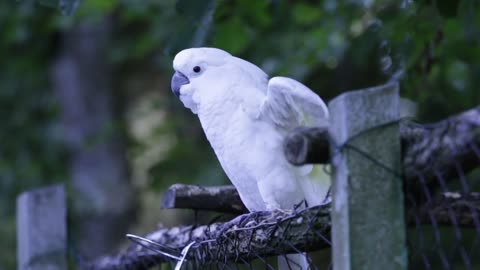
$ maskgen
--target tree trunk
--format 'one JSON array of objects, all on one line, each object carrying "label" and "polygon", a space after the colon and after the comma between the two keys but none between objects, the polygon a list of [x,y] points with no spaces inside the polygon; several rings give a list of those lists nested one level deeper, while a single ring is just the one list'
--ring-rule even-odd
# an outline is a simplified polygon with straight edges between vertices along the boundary
[{"label": "tree trunk", "polygon": [[52,82],[62,111],[61,116],[64,140],[70,152],[70,170],[71,184],[70,189],[72,208],[75,245],[81,254],[87,258],[93,258],[110,251],[121,241],[132,220],[134,196],[129,179],[126,157],[126,147],[121,123],[123,119],[114,113],[114,98],[119,96],[114,94],[111,83],[111,73],[109,69],[107,46],[111,29],[110,17],[94,23],[80,22],[61,35],[59,53],[54,61],[52,71]]}]

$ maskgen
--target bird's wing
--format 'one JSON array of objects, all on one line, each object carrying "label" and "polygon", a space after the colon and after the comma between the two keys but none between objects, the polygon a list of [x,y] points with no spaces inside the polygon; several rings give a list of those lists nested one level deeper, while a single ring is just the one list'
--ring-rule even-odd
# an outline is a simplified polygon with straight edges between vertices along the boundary
[{"label": "bird's wing", "polygon": [[289,129],[301,126],[323,126],[328,125],[328,120],[329,116],[328,109],[324,101],[316,94],[306,86],[295,80],[285,77],[274,77],[269,80],[266,96],[260,108],[260,116],[271,120],[276,125],[284,128]]}]

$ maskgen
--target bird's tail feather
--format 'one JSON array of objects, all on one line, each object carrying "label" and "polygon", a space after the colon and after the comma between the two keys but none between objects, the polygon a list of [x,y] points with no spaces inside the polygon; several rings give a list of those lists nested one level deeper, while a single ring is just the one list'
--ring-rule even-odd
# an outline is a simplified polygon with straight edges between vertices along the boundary
[{"label": "bird's tail feather", "polygon": [[329,165],[315,165],[310,173],[307,178],[299,182],[304,192],[305,198],[309,206],[320,205],[329,202],[328,194],[331,184],[331,177],[325,169],[325,167],[329,169]]}]

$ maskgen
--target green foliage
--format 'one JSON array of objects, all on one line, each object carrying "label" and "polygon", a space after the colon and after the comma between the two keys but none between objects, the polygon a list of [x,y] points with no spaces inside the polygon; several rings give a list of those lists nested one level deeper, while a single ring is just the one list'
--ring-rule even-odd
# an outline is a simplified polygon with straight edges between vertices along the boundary
[{"label": "green foliage", "polygon": [[473,37],[479,34],[480,28],[475,23],[475,18],[472,14],[478,14],[480,5],[475,1],[466,0],[462,1],[446,1],[439,5],[435,5],[421,1],[417,4],[405,8],[405,15],[399,19],[384,19],[385,24],[381,33],[390,41],[391,52],[396,53],[396,62],[403,63],[402,67],[405,71],[405,78],[401,81],[403,94],[408,96],[420,103],[421,112],[425,119],[435,120],[477,105],[480,101],[480,97],[478,73],[480,60],[479,40]]},{"label": "green foliage", "polygon": [[231,17],[226,21],[217,27],[216,32],[215,38],[213,42],[215,47],[224,48],[230,48],[231,53],[235,54],[244,50],[249,43],[250,39],[251,39],[249,35],[250,30],[243,25],[246,23],[236,16],[235,17]]},{"label": "green foliage", "polygon": [[[76,10],[80,3],[80,0],[37,0],[37,2],[43,5],[50,7],[56,8],[61,11],[62,14],[67,15],[71,15]],[[101,0],[103,1],[98,1],[96,2],[100,4],[97,6],[100,6],[108,1]]]},{"label": "green foliage", "polygon": [[59,141],[54,139],[58,126],[52,120],[58,113],[57,105],[48,86],[48,58],[52,53],[49,49],[51,42],[48,36],[50,32],[49,20],[43,20],[42,16],[48,15],[48,10],[36,11],[34,3],[23,2],[14,4],[9,1],[1,1],[0,6],[0,23],[3,27],[0,42],[0,56],[2,60],[0,67],[0,113],[1,117],[0,138],[0,206],[0,240],[3,244],[0,250],[0,268],[14,269],[15,257],[15,203],[16,195],[25,190],[54,182],[63,181],[66,177],[65,153]]},{"label": "green foliage", "polygon": [[310,4],[302,3],[298,3],[296,4],[295,4],[292,11],[293,13],[293,22],[294,22],[299,25],[303,25],[307,26],[320,20],[321,16],[322,16],[321,11],[321,9],[316,6]]},{"label": "green foliage", "polygon": [[[0,118],[0,211],[5,217],[0,229],[0,242],[13,246],[14,198],[20,191],[51,182],[67,179],[67,156],[61,144],[62,133],[59,129],[59,113],[56,99],[48,79],[51,61],[58,51],[58,35],[80,21],[96,21],[105,16],[113,16],[113,30],[108,52],[113,68],[113,80],[120,90],[128,91],[126,84],[133,74],[144,74],[145,82],[160,75],[162,84],[149,87],[162,92],[162,102],[158,105],[165,114],[165,122],[152,130],[155,136],[168,136],[176,138],[163,157],[148,170],[149,181],[146,188],[161,190],[173,182],[189,182],[221,184],[225,178],[193,115],[186,111],[170,92],[168,84],[173,56],[181,49],[193,46],[216,46],[256,63],[271,75],[285,75],[301,80],[328,100],[344,91],[373,85],[396,79],[401,82],[401,94],[418,101],[423,120],[434,120],[480,104],[480,3],[474,0],[449,1],[429,0],[407,1],[346,1],[324,0],[304,1],[158,0],[100,0],[0,1],[0,23],[2,30],[0,41]],[[0,257],[0,268],[14,269],[13,250],[2,250]],[[132,139],[129,149],[133,156],[140,156],[150,148],[144,142]],[[145,94],[140,90],[136,95]]]}]

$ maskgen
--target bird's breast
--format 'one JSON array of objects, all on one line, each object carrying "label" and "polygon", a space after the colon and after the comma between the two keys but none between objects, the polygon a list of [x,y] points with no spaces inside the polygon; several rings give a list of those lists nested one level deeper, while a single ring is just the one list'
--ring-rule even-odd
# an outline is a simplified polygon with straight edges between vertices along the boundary
[{"label": "bird's breast", "polygon": [[251,171],[251,177],[256,178],[268,171],[274,164],[278,158],[283,157],[282,146],[282,142],[283,134],[276,130],[274,126],[269,123],[249,117],[240,107],[227,113],[206,115],[199,114],[206,135],[219,160],[230,178],[233,182],[239,171]]}]

